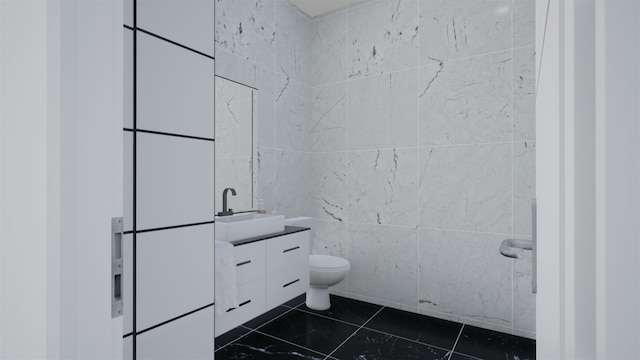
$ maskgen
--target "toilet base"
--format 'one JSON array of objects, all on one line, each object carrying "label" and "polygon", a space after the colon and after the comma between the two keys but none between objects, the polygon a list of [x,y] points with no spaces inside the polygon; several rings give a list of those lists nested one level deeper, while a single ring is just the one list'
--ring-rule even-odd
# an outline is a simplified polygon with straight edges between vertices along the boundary
[{"label": "toilet base", "polygon": [[311,286],[306,293],[306,305],[309,309],[321,311],[329,309],[331,305],[328,287],[319,287]]}]

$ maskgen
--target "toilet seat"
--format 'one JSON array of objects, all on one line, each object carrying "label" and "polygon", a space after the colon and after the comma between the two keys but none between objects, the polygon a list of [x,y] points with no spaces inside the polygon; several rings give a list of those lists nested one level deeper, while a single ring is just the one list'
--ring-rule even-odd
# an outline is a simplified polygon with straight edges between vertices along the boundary
[{"label": "toilet seat", "polygon": [[325,272],[339,272],[344,271],[350,269],[350,263],[345,259],[338,257],[327,255],[322,255],[314,254],[309,256],[309,262],[310,270],[314,271]]}]

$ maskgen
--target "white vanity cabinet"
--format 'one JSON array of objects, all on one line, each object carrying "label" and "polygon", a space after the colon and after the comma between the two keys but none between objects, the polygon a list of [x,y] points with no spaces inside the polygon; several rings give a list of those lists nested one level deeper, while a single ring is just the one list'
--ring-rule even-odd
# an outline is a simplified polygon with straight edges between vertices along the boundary
[{"label": "white vanity cabinet", "polygon": [[235,245],[234,254],[237,266],[238,301],[240,306],[215,317],[215,336],[219,336],[228,331],[305,292],[309,285],[309,231],[307,230],[247,243]]}]

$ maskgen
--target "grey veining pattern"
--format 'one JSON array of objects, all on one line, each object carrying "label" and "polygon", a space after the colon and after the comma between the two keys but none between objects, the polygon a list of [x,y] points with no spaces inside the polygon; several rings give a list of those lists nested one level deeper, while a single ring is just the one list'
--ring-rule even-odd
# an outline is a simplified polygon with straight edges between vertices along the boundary
[{"label": "grey veining pattern", "polygon": [[513,46],[516,47],[531,45],[535,45],[535,0],[512,0],[513,22]]},{"label": "grey veining pattern", "polygon": [[311,44],[312,37],[310,23],[310,19],[299,11],[286,1],[277,0],[276,5],[276,70],[281,72],[286,76],[302,82],[306,84],[310,84]]},{"label": "grey veining pattern", "polygon": [[418,0],[387,0],[383,1],[375,1],[348,10],[349,21],[348,30],[349,77],[356,78],[405,69],[417,66],[419,61],[418,22]]},{"label": "grey veining pattern", "polygon": [[349,153],[348,173],[349,177],[349,221],[374,224],[389,224],[416,227],[418,220],[418,170],[419,162],[417,149],[390,149],[388,150],[356,151]]},{"label": "grey veining pattern", "polygon": [[255,165],[257,170],[256,173],[256,187],[255,185],[256,194],[255,198],[259,201],[261,199],[263,200],[266,210],[276,210],[275,191],[276,161],[276,153],[275,149],[258,146],[257,159]]},{"label": "grey veining pattern", "polygon": [[254,114],[254,125],[256,128],[258,144],[262,146],[275,147],[275,131],[276,127],[275,120],[275,83],[276,75],[272,72],[263,68],[259,68],[257,72],[257,85],[258,91],[255,92],[256,102],[256,111]]},{"label": "grey veining pattern", "polygon": [[347,80],[347,10],[330,16],[320,18],[313,23],[312,31],[311,60],[311,77],[313,85],[319,85]]},{"label": "grey veining pattern", "polygon": [[305,151],[309,151],[309,143],[307,139],[309,131],[309,120],[311,117],[311,88],[306,85],[288,77],[278,76],[276,80],[275,102],[276,110],[276,147],[290,150]]},{"label": "grey veining pattern", "polygon": [[254,63],[273,69],[275,65],[275,0],[217,0],[215,16],[215,43],[217,47],[237,55]]},{"label": "grey veining pattern", "polygon": [[313,165],[310,178],[311,202],[311,215],[318,219],[340,221],[345,221],[347,214],[347,152],[335,152],[333,153],[327,153],[311,154],[310,160]]},{"label": "grey veining pattern", "polygon": [[310,154],[296,151],[280,150],[276,150],[276,179],[275,183],[276,205],[275,209],[280,213],[287,217],[300,216],[309,216],[310,212],[310,190],[308,185],[310,181]]},{"label": "grey veining pattern", "polygon": [[531,201],[536,195],[535,191],[536,179],[535,163],[536,159],[536,141],[522,141],[513,143],[514,149],[513,161],[514,195],[514,234],[532,236],[531,209]]},{"label": "grey veining pattern", "polygon": [[312,115],[309,133],[312,151],[343,151],[347,149],[347,84],[344,82],[325,86],[314,87],[312,91],[313,96],[312,101]]},{"label": "grey veining pattern", "polygon": [[351,270],[348,276],[349,280],[349,292],[401,304],[416,306],[418,290],[418,230],[414,228],[391,226],[351,223],[348,230],[349,238],[349,259],[351,263]]},{"label": "grey veining pattern", "polygon": [[511,87],[512,75],[511,52],[496,53],[422,68],[420,88],[420,145],[464,144],[486,142],[510,141],[512,124],[511,111]]},{"label": "grey veining pattern", "polygon": [[504,326],[511,326],[511,289],[511,260],[503,257],[498,251],[503,236],[486,234],[439,230],[420,229],[420,307],[424,309],[456,314],[463,317]]},{"label": "grey veining pattern", "polygon": [[420,64],[426,64],[505,50],[511,47],[511,23],[510,0],[420,0]]},{"label": "grey veining pattern", "polygon": [[473,145],[444,147],[424,148],[420,150],[421,173],[420,178],[420,227],[504,233],[511,233],[511,202],[512,196],[511,143],[499,144]]},{"label": "grey veining pattern", "polygon": [[513,73],[513,137],[515,141],[522,140],[532,140],[536,138],[535,129],[535,46],[513,50]]},{"label": "grey veining pattern", "polygon": [[404,147],[418,147],[418,69],[404,71],[355,80],[349,83],[348,97],[348,138],[350,150]]}]

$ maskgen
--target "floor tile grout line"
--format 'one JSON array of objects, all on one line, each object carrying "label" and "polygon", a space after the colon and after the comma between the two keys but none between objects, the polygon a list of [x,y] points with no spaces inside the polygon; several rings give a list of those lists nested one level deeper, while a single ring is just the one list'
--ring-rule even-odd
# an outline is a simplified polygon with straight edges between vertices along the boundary
[{"label": "floor tile grout line", "polygon": [[[321,314],[308,310],[301,308],[295,308],[295,309],[305,313],[314,315],[327,319],[336,321],[350,325],[358,327],[363,326],[360,324],[354,323],[344,320],[336,318],[334,318]],[[370,318],[362,324],[366,323],[372,319]],[[377,311],[379,312],[381,309]],[[373,315],[377,314],[377,312]]]},{"label": "floor tile grout line", "polygon": [[348,341],[359,331],[363,328],[365,324],[366,324],[382,311],[386,306],[382,306],[381,308],[366,321],[359,327],[348,337],[341,343],[330,353],[329,353],[328,357],[330,357],[342,346]]},{"label": "floor tile grout line", "polygon": [[462,324],[462,326],[458,335],[451,350],[450,356],[449,356],[448,360],[450,360],[453,355],[454,352],[458,342],[461,336],[465,326],[465,324]]},{"label": "floor tile grout line", "polygon": [[295,309],[290,307],[288,310],[264,323],[261,324],[255,328],[249,327],[242,324],[238,326],[246,329],[251,330],[250,331],[244,334],[229,342],[215,351],[216,352],[234,343],[238,340],[247,336],[261,328],[266,325],[290,312]]},{"label": "floor tile grout line", "polygon": [[262,335],[267,336],[274,339],[287,343],[287,344],[295,346],[312,352],[321,355],[325,357],[325,358],[329,356],[321,352],[306,347],[292,342],[288,340],[284,339],[281,338],[256,329],[255,332]]}]

